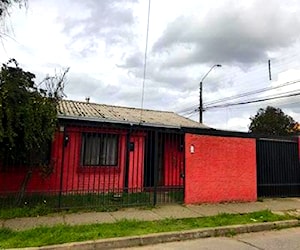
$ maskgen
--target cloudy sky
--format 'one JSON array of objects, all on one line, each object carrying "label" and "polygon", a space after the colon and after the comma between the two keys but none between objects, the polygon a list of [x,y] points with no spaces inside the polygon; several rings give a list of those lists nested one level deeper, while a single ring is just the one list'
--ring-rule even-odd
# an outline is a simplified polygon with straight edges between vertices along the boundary
[{"label": "cloudy sky", "polygon": [[[146,76],[144,92],[144,108],[173,111],[198,121],[199,93],[199,82],[214,64],[222,64],[221,68],[215,67],[203,81],[203,98],[206,109],[203,120],[205,124],[218,129],[248,131],[249,116],[254,116],[258,109],[271,105],[282,108],[284,112],[292,116],[295,120],[300,121],[300,100],[298,96],[244,105],[219,107],[219,105],[249,101],[300,92],[300,47],[300,2],[296,0],[236,0],[151,0]],[[147,30],[148,0],[50,0],[28,0],[28,9],[13,8],[5,25],[9,31],[8,36],[3,37],[0,49],[0,62],[4,63],[10,58],[15,58],[23,68],[36,74],[38,82],[48,74],[52,75],[64,68],[70,67],[65,92],[68,99],[84,101],[87,96],[92,102],[141,108],[144,70],[145,45]],[[268,60],[271,61],[271,80],[269,79]],[[240,99],[235,99],[235,95],[242,95]],[[257,92],[262,89],[269,91]]]}]

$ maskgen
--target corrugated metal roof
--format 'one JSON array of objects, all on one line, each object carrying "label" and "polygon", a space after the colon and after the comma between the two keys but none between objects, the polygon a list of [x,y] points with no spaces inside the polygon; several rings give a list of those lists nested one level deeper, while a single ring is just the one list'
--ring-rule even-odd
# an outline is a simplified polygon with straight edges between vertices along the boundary
[{"label": "corrugated metal roof", "polygon": [[150,126],[167,127],[181,127],[204,128],[209,128],[209,127],[179,115],[173,112],[152,110],[144,109],[143,110],[136,108],[125,107],[108,105],[92,103],[75,101],[67,100],[63,100],[59,102],[58,111],[58,117],[62,119],[68,119],[85,120],[103,122],[107,122],[133,124],[141,124]]}]

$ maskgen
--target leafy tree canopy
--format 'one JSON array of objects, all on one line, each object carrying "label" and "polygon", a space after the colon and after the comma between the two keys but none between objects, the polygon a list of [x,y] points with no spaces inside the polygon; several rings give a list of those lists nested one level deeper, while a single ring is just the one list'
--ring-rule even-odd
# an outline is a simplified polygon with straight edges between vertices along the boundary
[{"label": "leafy tree canopy", "polygon": [[10,37],[9,36],[8,34],[11,29],[9,25],[7,27],[6,22],[6,20],[9,16],[10,15],[10,11],[12,8],[12,6],[17,5],[21,8],[24,6],[27,7],[27,0],[0,0],[0,37],[1,39],[5,37],[6,36]]},{"label": "leafy tree canopy", "polygon": [[[57,115],[56,106],[57,108],[57,102],[61,97],[63,85],[61,79],[60,87],[53,87],[53,89],[47,90],[38,88],[34,83],[35,75],[20,68],[16,60],[12,59],[7,63],[2,65],[0,73],[0,161],[8,157],[12,160],[17,160],[29,166],[32,162],[33,154],[37,155],[41,154],[45,147],[51,140],[56,129]],[[50,81],[54,82],[53,78],[49,77],[45,79],[46,83]]]},{"label": "leafy tree canopy", "polygon": [[291,116],[285,114],[280,108],[276,108],[269,106],[264,109],[263,108],[259,109],[257,113],[254,117],[250,117],[251,122],[249,128],[249,132],[256,134],[273,135],[277,135],[281,136],[288,135],[295,132],[297,125],[296,127],[297,124]]},{"label": "leafy tree canopy", "polygon": [[26,6],[27,4],[27,0],[0,0],[0,16],[1,18],[8,14],[8,9],[14,4],[18,4],[20,8],[21,7],[24,5]]}]

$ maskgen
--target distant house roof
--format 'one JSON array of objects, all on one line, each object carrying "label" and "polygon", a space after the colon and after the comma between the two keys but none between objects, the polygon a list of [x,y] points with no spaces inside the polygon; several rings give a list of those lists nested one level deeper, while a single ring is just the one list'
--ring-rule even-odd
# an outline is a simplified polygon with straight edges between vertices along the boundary
[{"label": "distant house roof", "polygon": [[58,118],[63,119],[83,120],[87,121],[104,122],[118,123],[129,124],[140,124],[148,126],[165,127],[174,127],[178,128],[182,127],[193,128],[209,128],[209,127],[179,115],[173,112],[151,110],[117,106],[108,105],[84,102],[75,101],[67,100],[63,100],[59,102],[58,111]]}]

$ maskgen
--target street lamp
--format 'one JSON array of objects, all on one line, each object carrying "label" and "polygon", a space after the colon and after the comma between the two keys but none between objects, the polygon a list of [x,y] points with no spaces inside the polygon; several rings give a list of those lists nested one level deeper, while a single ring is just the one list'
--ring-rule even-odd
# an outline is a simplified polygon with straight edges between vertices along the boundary
[{"label": "street lamp", "polygon": [[216,64],[212,66],[209,70],[202,78],[200,82],[200,89],[199,87],[200,92],[199,107],[199,123],[202,123],[203,117],[203,106],[202,91],[203,93],[202,88],[203,82],[204,80],[212,70],[216,67],[222,67],[222,65],[220,64]]}]

